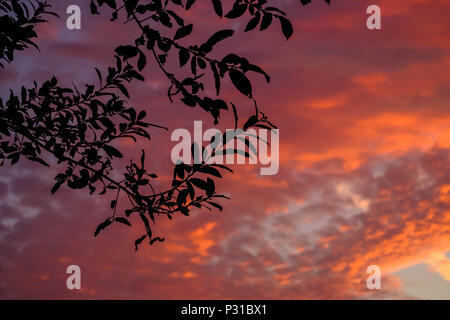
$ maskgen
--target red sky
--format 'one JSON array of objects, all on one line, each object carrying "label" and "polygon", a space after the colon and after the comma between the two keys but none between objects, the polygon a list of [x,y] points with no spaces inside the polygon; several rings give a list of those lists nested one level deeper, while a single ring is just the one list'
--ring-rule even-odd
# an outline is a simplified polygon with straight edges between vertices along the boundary
[{"label": "red sky", "polygon": [[[248,18],[238,22],[214,17],[209,2],[197,3],[186,19],[195,23],[194,36],[203,39],[219,29],[230,28],[237,30],[236,36],[220,45],[218,55],[231,51],[247,57],[273,76],[269,86],[259,77],[253,78],[255,95],[265,112],[280,129],[280,172],[274,176],[260,176],[256,166],[234,166],[235,174],[226,176],[217,189],[231,196],[223,212],[196,212],[190,217],[179,216],[172,221],[160,218],[156,228],[156,234],[166,237],[166,242],[134,252],[133,243],[143,232],[139,223],[132,229],[115,225],[98,237],[92,237],[96,226],[109,215],[108,199],[62,189],[52,197],[50,191],[56,170],[43,168],[23,161],[17,166],[0,168],[0,298],[179,299],[271,299],[450,298],[450,90],[450,43],[449,0],[369,1],[334,0],[331,6],[317,0],[305,7],[294,1],[271,1],[287,11],[295,29],[293,37],[287,42],[275,23],[268,31],[243,33]],[[90,16],[87,1],[79,1],[82,11],[82,31],[70,31],[65,28],[65,8],[73,2],[63,0],[54,7],[63,19],[54,19],[39,28],[41,53],[31,50],[20,53],[15,61],[0,73],[1,93],[57,75],[67,85],[95,79],[94,67],[104,68],[113,61],[113,48],[130,41],[137,32],[131,24],[125,26]],[[167,83],[154,65],[146,69],[146,83],[135,85],[131,91],[133,104],[149,111],[152,121],[174,129],[181,127],[192,129],[194,119],[213,124],[200,110],[187,108],[180,103],[169,104],[166,95]],[[169,133],[152,130],[153,141],[147,146],[150,164],[162,175],[161,188],[168,182],[171,144]],[[72,264],[80,265],[82,272],[82,291],[69,291],[66,287],[66,267]],[[365,25],[367,6],[378,4],[382,11],[382,31],[368,31]],[[382,289],[374,292],[366,288],[366,267],[373,264],[380,266],[382,274]],[[241,106],[242,118],[252,110],[249,103],[235,94]],[[141,146],[123,144],[126,155],[133,158]],[[233,127],[232,114],[221,120]]]}]

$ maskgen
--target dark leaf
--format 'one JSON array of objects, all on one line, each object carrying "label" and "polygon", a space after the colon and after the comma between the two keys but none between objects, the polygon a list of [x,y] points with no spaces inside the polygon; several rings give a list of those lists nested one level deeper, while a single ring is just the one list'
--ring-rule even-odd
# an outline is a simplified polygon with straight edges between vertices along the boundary
[{"label": "dark leaf", "polygon": [[94,236],[97,236],[99,233],[101,231],[107,227],[107,226],[111,225],[112,222],[110,218],[106,219],[105,221],[98,225],[98,226],[94,234]]},{"label": "dark leaf", "polygon": [[193,24],[189,24],[189,25],[184,26],[180,28],[176,31],[176,33],[174,37],[174,40],[178,40],[189,35],[192,32],[193,28]]},{"label": "dark leaf", "polygon": [[243,129],[245,130],[255,125],[258,121],[258,117],[255,115],[252,116],[248,119],[244,125]]},{"label": "dark leaf", "polygon": [[197,63],[200,68],[200,69],[204,69],[206,68],[206,64],[205,60],[201,58],[197,58]]},{"label": "dark leaf", "polygon": [[186,201],[187,197],[189,192],[188,189],[184,189],[178,193],[177,200],[177,205],[180,207],[182,207]]},{"label": "dark leaf", "polygon": [[190,56],[189,51],[186,49],[183,48],[179,50],[179,58],[180,68],[184,66],[189,60]]},{"label": "dark leaf", "polygon": [[214,194],[215,190],[215,186],[214,181],[210,178],[208,176],[206,184],[206,194],[210,197]]},{"label": "dark leaf", "polygon": [[137,66],[138,66],[138,70],[141,71],[143,70],[146,65],[147,62],[145,54],[141,51],[139,53],[139,58]]},{"label": "dark leaf", "polygon": [[126,1],[125,2],[125,7],[129,17],[130,16],[133,14],[133,13],[139,1],[140,0],[128,0]]},{"label": "dark leaf", "polygon": [[247,8],[247,4],[243,3],[235,2],[235,3],[231,11],[230,11],[224,16],[227,18],[231,19],[235,19],[241,16],[246,12]]},{"label": "dark leaf", "polygon": [[119,158],[123,158],[123,156],[117,149],[113,147],[108,145],[104,145],[103,148],[108,155],[109,156],[112,158],[115,157]]},{"label": "dark leaf", "polygon": [[221,211],[223,210],[223,207],[220,205],[216,203],[209,201],[206,202],[209,203],[211,205],[215,207]]},{"label": "dark leaf", "polygon": [[260,31],[262,31],[268,28],[272,22],[272,14],[268,13],[264,13],[260,27]]},{"label": "dark leaf", "polygon": [[164,238],[156,237],[157,238],[153,238],[150,242],[150,245],[153,245],[156,241],[160,242],[164,242],[165,240]]},{"label": "dark leaf", "polygon": [[264,75],[265,78],[268,83],[270,82],[270,76],[263,70],[258,66],[256,65],[248,64],[247,66],[247,70],[250,71],[256,72],[261,74]]},{"label": "dark leaf", "polygon": [[93,0],[91,0],[90,7],[91,14],[99,14],[97,7]]},{"label": "dark leaf", "polygon": [[256,28],[260,21],[261,14],[260,16],[259,10],[255,15],[248,23],[244,31],[245,32],[247,32],[252,30]]},{"label": "dark leaf", "polygon": [[212,5],[213,3],[214,10],[217,15],[222,18],[223,14],[223,12],[221,0],[212,0]]},{"label": "dark leaf", "polygon": [[198,188],[204,190],[206,190],[207,186],[206,182],[200,179],[196,178],[193,178],[189,180],[190,182],[191,183]]},{"label": "dark leaf", "polygon": [[[184,26],[184,20],[175,13],[174,11],[170,10],[166,10],[169,15],[173,17],[179,26]],[[181,5],[181,0],[179,0],[180,2]]]},{"label": "dark leaf", "polygon": [[293,32],[293,27],[290,21],[287,19],[283,17],[279,16],[278,18],[280,21],[281,26],[282,30],[283,33],[286,38],[287,39],[288,39],[292,36]]},{"label": "dark leaf", "polygon": [[56,193],[58,189],[59,189],[62,184],[61,182],[58,182],[52,187],[51,192],[52,194]]},{"label": "dark leaf", "polygon": [[120,83],[119,84],[118,82],[117,87],[122,93],[124,95],[128,98],[130,97],[128,91],[125,86]]},{"label": "dark leaf", "polygon": [[115,217],[115,221],[126,225],[131,227],[132,226],[130,222],[125,218],[121,217],[117,217],[116,219]]},{"label": "dark leaf", "polygon": [[285,16],[286,14],[286,13],[278,8],[274,7],[266,7],[265,9],[266,11],[277,12]]},{"label": "dark leaf", "polygon": [[227,38],[232,36],[234,33],[234,31],[229,29],[225,29],[217,32],[210,37],[207,41],[206,43],[210,46],[212,47],[218,43],[219,42]]},{"label": "dark leaf", "polygon": [[236,69],[230,69],[229,74],[231,80],[234,86],[243,94],[250,98],[252,97],[252,87],[250,82],[244,73]]},{"label": "dark leaf", "polygon": [[222,176],[218,170],[213,167],[209,166],[203,166],[197,171],[204,173],[215,176],[219,178],[222,178]]},{"label": "dark leaf", "polygon": [[147,234],[150,239],[152,237],[152,233],[150,227],[149,222],[146,216],[142,213],[140,213],[141,220],[142,220],[146,229]]},{"label": "dark leaf", "polygon": [[189,10],[193,4],[194,4],[196,0],[187,0],[185,7],[186,10]]},{"label": "dark leaf", "polygon": [[136,240],[135,241],[135,251],[139,250],[138,249],[138,245],[147,237],[147,235],[143,235],[143,236],[139,238]]},{"label": "dark leaf", "polygon": [[126,46],[120,46],[115,49],[116,53],[120,56],[122,56],[124,60],[137,56],[139,52],[139,50],[138,48],[133,46],[128,45]]},{"label": "dark leaf", "polygon": [[215,62],[211,62],[210,65],[213,72],[215,82],[216,94],[217,95],[219,95],[220,91],[220,87],[221,83],[219,73],[217,69],[216,63]]}]

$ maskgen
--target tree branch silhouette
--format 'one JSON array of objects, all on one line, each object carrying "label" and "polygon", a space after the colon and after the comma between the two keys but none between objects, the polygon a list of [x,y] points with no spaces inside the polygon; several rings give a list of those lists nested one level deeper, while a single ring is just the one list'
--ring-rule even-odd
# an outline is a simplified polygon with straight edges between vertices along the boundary
[{"label": "tree branch silhouette", "polygon": [[14,58],[14,52],[24,50],[30,45],[36,48],[38,48],[32,39],[36,38],[35,26],[40,23],[47,22],[43,17],[46,15],[52,15],[57,16],[56,13],[49,11],[50,5],[45,1],[37,1],[31,0],[26,3],[19,1],[0,1],[0,67],[4,69],[4,65],[2,62],[10,63]]},{"label": "tree branch silhouette", "polygon": [[[146,68],[148,55],[153,59],[169,82],[168,97],[171,103],[176,96],[186,106],[193,108],[198,106],[212,116],[215,125],[219,123],[221,112],[232,110],[235,120],[235,134],[232,139],[252,128],[276,128],[260,110],[254,97],[249,73],[261,74],[269,84],[271,78],[262,68],[233,53],[229,53],[221,59],[213,58],[211,54],[218,43],[234,35],[234,30],[219,30],[212,34],[204,43],[185,46],[178,41],[191,35],[195,25],[187,24],[174,9],[191,10],[196,0],[155,0],[151,1],[131,0],[91,0],[90,7],[92,14],[100,14],[98,9],[105,5],[112,9],[112,21],[117,21],[123,14],[122,23],[136,23],[138,33],[133,43],[120,45],[115,49],[116,65],[108,67],[106,75],[95,69],[99,80],[99,85],[88,84],[82,92],[75,86],[71,88],[60,87],[55,76],[39,87],[35,81],[33,88],[22,87],[18,96],[11,89],[9,97],[5,103],[0,99],[0,165],[4,165],[7,160],[14,166],[22,157],[49,167],[49,155],[67,167],[55,177],[56,182],[51,191],[55,193],[63,184],[72,189],[89,189],[90,194],[116,192],[110,205],[113,214],[97,226],[95,236],[115,222],[131,226],[129,218],[133,215],[139,216],[146,233],[135,241],[135,248],[146,239],[152,244],[165,238],[154,237],[150,220],[155,224],[157,215],[165,215],[170,219],[178,213],[188,216],[192,208],[223,209],[216,200],[229,197],[217,193],[214,179],[223,178],[220,170],[233,171],[224,165],[203,163],[190,165],[181,163],[174,166],[172,185],[162,192],[156,192],[152,184],[158,176],[146,167],[144,149],[138,162],[130,159],[124,170],[122,181],[111,178],[118,169],[112,160],[124,157],[115,144],[119,139],[150,140],[148,129],[152,127],[163,128],[147,121],[147,112],[139,112],[128,104],[130,82],[145,80],[141,72]],[[20,1],[4,0],[0,2],[0,24],[15,25],[12,29],[0,29],[0,58],[9,63],[14,59],[13,51],[26,49],[28,44],[37,47],[31,40],[37,36],[34,30],[35,24],[43,22],[42,15],[55,13],[49,11],[50,5],[42,1],[30,1],[27,5]],[[265,31],[275,19],[279,21],[283,35],[288,39],[293,33],[292,25],[283,11],[267,4],[265,0],[236,0],[227,14],[223,14],[222,0],[212,0],[212,8],[219,18],[238,19],[248,12],[251,17],[244,31],[248,32],[260,25],[259,31]],[[236,105],[220,98],[222,83],[226,75],[237,90],[253,102],[255,113],[240,126]],[[179,61],[179,70],[189,64],[191,75],[182,79],[171,72],[166,64],[169,54],[176,54]],[[208,71],[211,75],[216,96],[209,96],[205,93],[207,86],[202,80]],[[127,197],[128,206],[123,215],[117,216],[118,202],[122,193]],[[193,144],[191,149],[192,157],[204,151],[204,147]],[[223,136],[223,146],[217,146],[214,152],[226,152],[224,145],[230,137]],[[172,30],[177,27],[172,37],[162,35],[163,31]],[[240,150],[231,150],[235,153],[244,152],[245,156],[250,156],[247,152]],[[27,8],[34,8],[34,14],[29,14]],[[311,1],[301,0],[303,5]]]}]

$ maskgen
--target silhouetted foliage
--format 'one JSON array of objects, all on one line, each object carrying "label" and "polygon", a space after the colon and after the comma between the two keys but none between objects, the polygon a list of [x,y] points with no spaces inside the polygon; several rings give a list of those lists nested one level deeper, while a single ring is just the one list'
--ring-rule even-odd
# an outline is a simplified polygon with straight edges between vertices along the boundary
[{"label": "silhouetted foliage", "polygon": [[31,0],[26,2],[18,1],[0,1],[0,67],[4,67],[2,61],[9,63],[14,59],[14,51],[22,51],[30,45],[38,48],[32,39],[37,37],[35,30],[35,25],[46,21],[42,16],[49,15],[53,15],[57,16],[56,14],[46,10],[50,8],[50,6],[47,2]]},{"label": "silhouetted foliage", "polygon": [[[179,11],[192,10],[196,0],[167,0],[139,1],[92,0],[90,4],[91,14],[98,14],[103,6],[111,8],[111,21],[134,22],[139,30],[134,40],[115,48],[116,63],[103,74],[97,68],[98,84],[88,84],[84,89],[60,87],[56,76],[39,86],[36,82],[32,88],[22,87],[19,94],[12,92],[4,104],[0,98],[0,164],[7,162],[13,165],[23,158],[49,166],[43,154],[50,154],[66,167],[55,178],[56,183],[50,192],[55,193],[63,184],[72,189],[89,189],[89,194],[115,192],[115,199],[110,204],[112,215],[97,227],[95,236],[114,222],[131,226],[130,217],[135,214],[143,222],[146,233],[135,241],[136,251],[139,244],[146,239],[151,244],[165,240],[153,235],[151,223],[155,224],[157,215],[165,215],[170,219],[178,213],[188,216],[192,207],[223,210],[216,200],[227,197],[217,193],[214,179],[222,178],[221,170],[233,172],[224,165],[206,163],[190,165],[180,163],[174,167],[172,184],[166,191],[158,192],[153,187],[154,180],[159,177],[145,166],[146,151],[142,150],[138,161],[130,159],[120,180],[115,180],[113,158],[124,158],[115,141],[122,139],[150,139],[147,128],[160,126],[148,122],[146,111],[139,112],[127,103],[130,81],[145,81],[141,72],[145,69],[148,59],[154,59],[169,81],[168,98],[172,101],[177,98],[188,107],[199,107],[212,116],[215,124],[219,124],[221,113],[230,109],[234,115],[236,136],[252,127],[269,129],[275,127],[259,109],[253,94],[251,78],[255,74],[262,76],[269,83],[271,78],[261,68],[243,57],[230,53],[221,58],[213,56],[214,47],[234,34],[234,30],[217,30],[202,43],[185,46],[178,41],[188,37],[195,29],[194,25],[186,22],[180,15]],[[10,63],[14,58],[13,52],[35,44],[30,40],[36,36],[34,25],[44,21],[41,15],[54,13],[48,11],[49,5],[42,1],[25,1],[2,0],[0,4],[1,43],[2,60]],[[219,18],[237,19],[246,15],[251,16],[244,31],[265,30],[277,19],[284,37],[290,38],[294,29],[283,11],[267,4],[265,0],[236,0],[225,13],[221,0],[211,0],[211,8]],[[255,107],[255,112],[240,129],[236,105],[220,99],[222,83],[227,76],[240,93],[252,101]],[[189,68],[190,76],[180,78],[165,65],[169,55],[177,56],[180,68]],[[128,200],[128,206],[123,215],[116,214],[119,197],[122,192]],[[204,81],[206,73],[210,73],[215,96],[207,96],[207,85]],[[203,147],[192,144],[192,156],[203,151]],[[216,146],[215,152],[227,153],[220,146]],[[303,5],[311,1],[301,0]],[[236,154],[242,150],[231,150]]]}]

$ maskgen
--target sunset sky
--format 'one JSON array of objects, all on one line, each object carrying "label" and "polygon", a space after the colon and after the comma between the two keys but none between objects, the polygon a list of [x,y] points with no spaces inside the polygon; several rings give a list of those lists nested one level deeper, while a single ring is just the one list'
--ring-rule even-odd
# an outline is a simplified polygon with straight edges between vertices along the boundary
[{"label": "sunset sky", "polygon": [[[115,224],[94,239],[96,226],[110,215],[109,201],[113,195],[89,197],[88,192],[62,188],[53,196],[50,192],[58,167],[45,168],[22,159],[18,165],[0,167],[0,299],[404,299],[450,299],[450,0],[332,0],[331,6],[319,0],[302,7],[298,0],[270,0],[285,10],[294,25],[294,36],[286,42],[277,23],[264,32],[242,32],[250,17],[234,20],[220,19],[214,15],[210,1],[199,0],[184,19],[195,24],[193,38],[205,40],[217,30],[229,28],[236,30],[235,36],[220,44],[214,54],[220,57],[230,52],[245,56],[272,76],[270,85],[257,75],[252,78],[255,95],[263,111],[280,130],[280,172],[275,176],[260,176],[258,166],[238,165],[217,184],[218,191],[230,195],[231,200],[221,202],[224,212],[197,211],[189,217],[178,215],[171,221],[161,216],[154,231],[167,241],[150,246],[143,244],[136,253],[133,241],[145,232],[137,219],[133,228]],[[114,47],[132,42],[138,32],[135,25],[109,21],[109,10],[104,7],[102,16],[90,16],[88,0],[50,0],[61,19],[52,17],[38,28],[40,52],[32,48],[19,53],[13,63],[0,70],[0,95],[5,98],[10,88],[18,92],[22,84],[31,86],[34,80],[41,83],[55,75],[67,86],[96,80],[95,66],[104,71],[113,61]],[[151,121],[167,127],[192,129],[194,119],[212,127],[214,122],[201,110],[188,108],[178,101],[171,104],[166,97],[168,82],[153,63],[145,69],[146,82],[134,84],[130,92],[134,106],[148,111]],[[160,189],[171,183],[170,133],[151,128],[152,141],[147,145],[123,143],[120,148],[127,157],[138,158],[141,147],[147,149],[148,163],[160,176]],[[82,11],[82,30],[70,32],[65,26],[66,7],[77,2]],[[73,264],[81,267],[83,289],[70,291],[66,286],[66,267]],[[371,31],[366,28],[367,6],[378,4],[382,11],[382,29]],[[239,104],[242,120],[252,113],[252,105],[228,84],[224,89],[228,97]],[[368,290],[366,267],[378,264],[382,274],[381,290]],[[232,112],[221,118],[223,127],[233,128]]]}]

